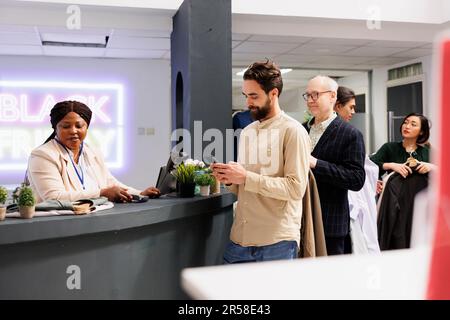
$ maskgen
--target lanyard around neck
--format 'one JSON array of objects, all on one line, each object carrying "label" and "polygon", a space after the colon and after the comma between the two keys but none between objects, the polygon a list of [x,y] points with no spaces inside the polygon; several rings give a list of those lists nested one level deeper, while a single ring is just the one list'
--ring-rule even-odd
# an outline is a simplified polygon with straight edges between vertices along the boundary
[{"label": "lanyard around neck", "polygon": [[[74,169],[81,184],[82,184],[83,190],[85,190],[84,179],[84,174],[83,169],[81,163],[80,164],[80,172],[79,172],[72,156],[68,149],[67,149],[65,145],[62,144],[59,140],[55,138],[55,139],[57,142],[59,144],[64,148],[69,156],[70,159]],[[80,148],[79,155],[79,160],[81,160],[81,157],[83,149],[83,143],[82,143]]]}]

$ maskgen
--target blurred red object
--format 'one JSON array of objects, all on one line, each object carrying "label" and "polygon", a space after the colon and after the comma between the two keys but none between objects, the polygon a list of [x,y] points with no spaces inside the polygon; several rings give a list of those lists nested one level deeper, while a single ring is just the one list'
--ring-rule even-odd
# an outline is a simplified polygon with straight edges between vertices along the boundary
[{"label": "blurred red object", "polygon": [[450,299],[450,148],[450,127],[447,123],[450,119],[450,39],[446,38],[442,43],[440,47],[439,58],[437,62],[440,66],[439,84],[441,89],[437,102],[439,103],[440,109],[437,115],[437,119],[440,123],[439,130],[439,140],[437,148],[436,158],[439,172],[437,179],[437,200],[435,226],[435,232],[432,247],[431,263],[429,271],[427,295],[427,299]]}]

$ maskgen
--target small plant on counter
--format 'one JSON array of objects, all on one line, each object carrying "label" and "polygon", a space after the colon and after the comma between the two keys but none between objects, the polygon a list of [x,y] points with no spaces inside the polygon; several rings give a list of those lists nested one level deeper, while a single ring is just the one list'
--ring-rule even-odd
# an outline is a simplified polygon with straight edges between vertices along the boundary
[{"label": "small plant on counter", "polygon": [[19,196],[18,199],[19,211],[22,217],[25,218],[32,218],[34,214],[35,210],[35,200],[33,192],[30,186],[23,186],[20,190]]},{"label": "small plant on counter", "polygon": [[2,186],[0,186],[0,221],[4,220],[6,216],[6,209],[5,204],[7,199],[8,193],[6,189]]}]

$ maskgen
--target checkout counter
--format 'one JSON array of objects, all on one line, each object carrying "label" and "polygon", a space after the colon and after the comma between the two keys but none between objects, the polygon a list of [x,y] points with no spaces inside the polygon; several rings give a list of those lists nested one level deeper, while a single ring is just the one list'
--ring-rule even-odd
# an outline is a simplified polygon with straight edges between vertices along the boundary
[{"label": "checkout counter", "polygon": [[115,204],[115,208],[81,216],[61,216],[33,218],[28,220],[9,218],[0,222],[0,299],[181,299],[188,298],[181,288],[180,279],[181,270],[185,268],[222,264],[223,251],[228,240],[233,218],[233,204],[237,197],[223,189],[221,194],[204,197],[151,199],[145,203]]}]

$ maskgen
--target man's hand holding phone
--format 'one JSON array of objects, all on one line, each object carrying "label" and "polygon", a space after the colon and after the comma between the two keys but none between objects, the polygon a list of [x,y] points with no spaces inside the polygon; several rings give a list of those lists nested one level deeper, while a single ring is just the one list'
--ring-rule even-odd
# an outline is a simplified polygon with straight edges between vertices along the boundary
[{"label": "man's hand holding phone", "polygon": [[237,184],[237,185],[245,183],[247,172],[243,166],[239,163],[230,161],[228,164],[220,163],[215,163],[211,164],[211,169],[213,170],[213,174],[217,180],[218,180],[222,183],[229,185],[230,184]]}]

